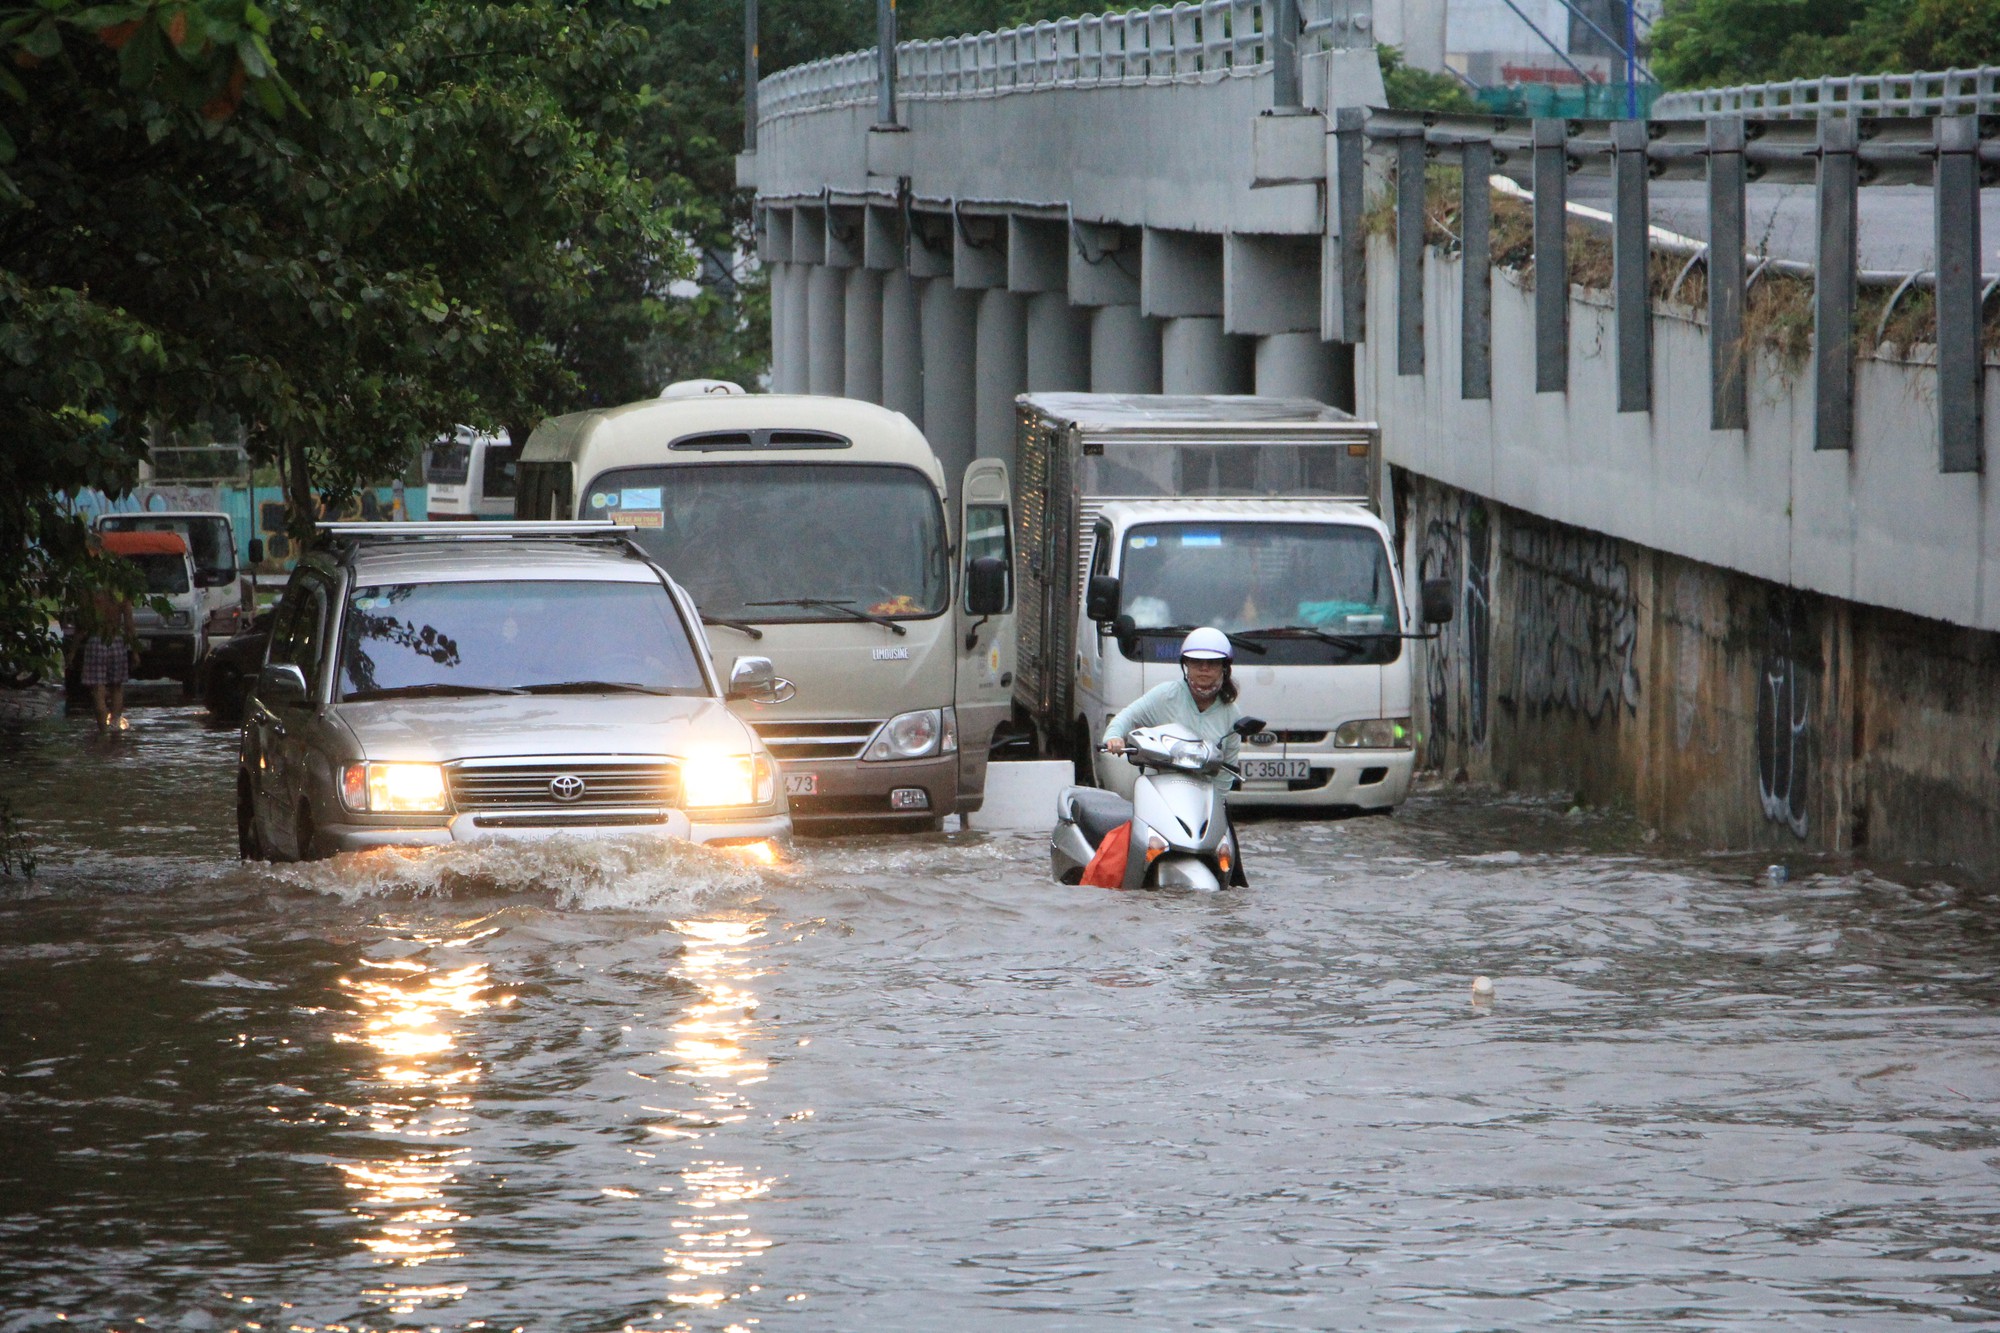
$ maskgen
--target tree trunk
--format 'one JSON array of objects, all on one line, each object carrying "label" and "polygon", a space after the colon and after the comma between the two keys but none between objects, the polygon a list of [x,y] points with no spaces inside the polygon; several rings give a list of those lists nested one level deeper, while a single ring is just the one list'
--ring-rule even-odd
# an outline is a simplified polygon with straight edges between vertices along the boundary
[{"label": "tree trunk", "polygon": [[293,434],[283,442],[286,525],[294,552],[300,556],[312,548],[315,536],[315,525],[319,516],[317,502],[312,484],[308,453],[304,440]]}]

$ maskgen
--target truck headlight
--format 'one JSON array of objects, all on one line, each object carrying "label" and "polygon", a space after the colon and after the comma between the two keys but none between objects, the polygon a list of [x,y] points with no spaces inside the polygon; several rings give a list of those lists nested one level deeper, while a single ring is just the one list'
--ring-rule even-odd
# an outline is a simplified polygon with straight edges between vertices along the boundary
[{"label": "truck headlight", "polygon": [[191,614],[186,611],[177,610],[169,613],[165,621],[169,626],[178,628],[188,626],[191,622]]},{"label": "truck headlight", "polygon": [[955,709],[954,708],[917,710],[900,714],[884,723],[864,751],[863,761],[909,759],[955,753],[958,747]]},{"label": "truck headlight", "polygon": [[1333,744],[1338,748],[1381,749],[1407,749],[1412,747],[1413,741],[1409,717],[1357,720],[1344,723],[1335,731]]},{"label": "truck headlight", "polygon": [[448,797],[442,766],[432,763],[360,763],[347,765],[342,772],[342,802],[350,810],[383,813],[440,813],[448,810]]},{"label": "truck headlight", "polygon": [[764,755],[715,753],[692,755],[681,762],[681,783],[683,804],[689,809],[763,806],[771,803],[775,796],[775,776],[769,760]]}]

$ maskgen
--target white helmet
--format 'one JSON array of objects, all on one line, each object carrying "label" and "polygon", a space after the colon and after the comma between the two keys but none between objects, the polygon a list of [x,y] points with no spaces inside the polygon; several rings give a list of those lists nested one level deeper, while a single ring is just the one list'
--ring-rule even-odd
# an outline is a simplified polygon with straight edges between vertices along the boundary
[{"label": "white helmet", "polygon": [[1233,648],[1227,635],[1214,627],[1200,627],[1190,632],[1183,641],[1179,654],[1182,659],[1193,659],[1230,661],[1233,657]]}]

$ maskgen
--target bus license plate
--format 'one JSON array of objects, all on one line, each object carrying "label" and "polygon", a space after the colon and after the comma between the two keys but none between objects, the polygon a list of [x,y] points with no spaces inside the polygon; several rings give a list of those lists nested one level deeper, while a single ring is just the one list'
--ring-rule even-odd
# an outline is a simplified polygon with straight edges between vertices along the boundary
[{"label": "bus license plate", "polygon": [[787,796],[812,796],[817,794],[817,775],[810,773],[786,773],[785,778],[785,787]]},{"label": "bus license plate", "polygon": [[1304,780],[1310,777],[1310,762],[1304,759],[1243,759],[1239,764],[1245,781],[1264,780]]}]

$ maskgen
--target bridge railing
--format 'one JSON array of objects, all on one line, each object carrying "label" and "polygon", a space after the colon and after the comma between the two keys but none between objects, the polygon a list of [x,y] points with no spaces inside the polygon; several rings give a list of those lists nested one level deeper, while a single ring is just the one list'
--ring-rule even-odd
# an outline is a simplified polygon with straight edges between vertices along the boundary
[{"label": "bridge railing", "polygon": [[[1255,72],[1270,66],[1275,0],[1187,0],[1171,5],[1039,22],[1009,30],[897,45],[897,97],[903,100],[949,99],[1034,89],[1202,81]],[[872,48],[784,70],[759,82],[759,118],[767,121],[802,112],[873,103],[877,90],[877,51]],[[1301,0],[1301,54],[1372,42],[1370,7],[1365,0]]]},{"label": "bridge railing", "polygon": [[1662,120],[1742,115],[1754,119],[1815,117],[1830,112],[1861,116],[1921,116],[1995,113],[2000,110],[2000,65],[1974,69],[1894,74],[1852,75],[1666,93],[1656,101],[1651,115]]}]

